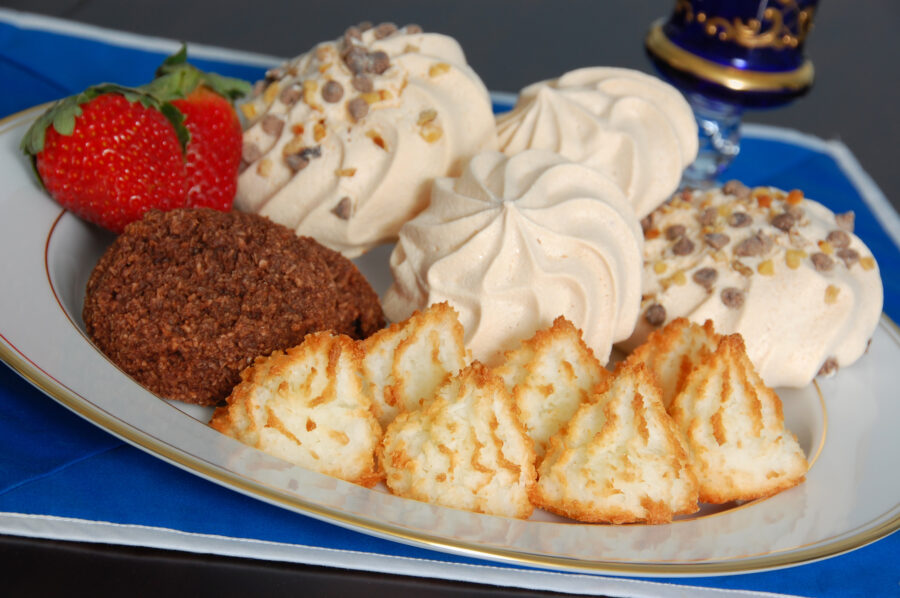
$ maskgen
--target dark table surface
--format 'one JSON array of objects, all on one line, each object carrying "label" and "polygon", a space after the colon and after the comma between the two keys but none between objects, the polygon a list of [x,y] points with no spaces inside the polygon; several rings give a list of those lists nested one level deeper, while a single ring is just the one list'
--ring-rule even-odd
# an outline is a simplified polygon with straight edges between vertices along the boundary
[{"label": "dark table surface", "polygon": [[[628,67],[652,72],[641,42],[650,22],[668,13],[674,3],[668,0],[476,0],[384,0],[378,4],[356,0],[260,0],[256,2],[177,0],[4,0],[0,6],[59,17],[115,29],[284,57],[296,55],[319,41],[336,37],[350,24],[364,20],[412,23],[458,38],[471,64],[491,90],[514,92],[528,84],[578,67],[600,65]],[[10,589],[9,596],[70,595],[195,595],[336,596],[351,595],[494,596],[555,595],[447,582],[154,550],[0,536],[1,586]],[[896,209],[900,204],[900,173],[894,147],[900,135],[900,122],[895,114],[900,83],[897,61],[900,56],[900,3],[895,0],[868,0],[864,3],[822,0],[807,48],[817,70],[813,91],[789,106],[773,110],[748,112],[744,121],[784,126],[847,144]]]}]

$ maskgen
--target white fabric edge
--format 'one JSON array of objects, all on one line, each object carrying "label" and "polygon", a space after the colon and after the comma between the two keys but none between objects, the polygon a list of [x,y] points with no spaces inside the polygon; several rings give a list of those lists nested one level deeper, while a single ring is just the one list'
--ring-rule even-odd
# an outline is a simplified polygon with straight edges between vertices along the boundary
[{"label": "white fabric edge", "polygon": [[0,512],[0,533],[33,538],[146,547],[215,555],[273,561],[457,581],[534,590],[564,592],[577,595],[602,595],[619,598],[719,598],[724,597],[771,598],[791,598],[784,594],[712,588],[614,577],[479,565],[317,547],[186,532],[164,528],[48,516]]},{"label": "white fabric edge", "polygon": [[768,125],[747,123],[741,126],[742,136],[782,141],[830,155],[860,194],[863,200],[899,250],[900,248],[900,216],[874,180],[864,169],[850,149],[839,140],[824,140],[816,136],[785,128]]},{"label": "white fabric edge", "polygon": [[[170,39],[120,31],[58,18],[4,8],[0,8],[0,20],[24,29],[40,30],[104,42],[112,45],[168,54],[175,53],[181,46],[183,42]],[[280,64],[285,59],[269,55],[200,44],[189,43],[190,54],[195,57],[267,68]]]}]

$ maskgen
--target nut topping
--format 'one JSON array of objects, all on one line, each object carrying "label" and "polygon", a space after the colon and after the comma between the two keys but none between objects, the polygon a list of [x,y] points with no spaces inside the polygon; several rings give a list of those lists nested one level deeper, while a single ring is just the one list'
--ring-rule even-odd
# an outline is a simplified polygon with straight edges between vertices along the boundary
[{"label": "nut topping", "polygon": [[334,215],[343,220],[347,220],[350,218],[352,210],[352,200],[347,196],[343,196],[338,203],[331,211]]},{"label": "nut topping", "polygon": [[858,252],[853,249],[845,248],[837,251],[837,255],[844,263],[847,268],[849,268],[853,265],[858,262],[860,257]]},{"label": "nut topping", "polygon": [[703,287],[709,291],[716,281],[718,276],[718,272],[714,268],[708,267],[707,267],[696,270],[692,276],[692,280],[699,285]]},{"label": "nut topping", "polygon": [[735,246],[734,251],[735,255],[743,257],[759,256],[765,253],[771,246],[771,240],[759,233],[745,239]]},{"label": "nut topping", "polygon": [[374,33],[375,39],[383,39],[392,35],[398,31],[397,26],[393,23],[389,22],[385,22],[378,25],[375,29]]},{"label": "nut topping", "polygon": [[322,87],[322,97],[326,102],[333,103],[337,102],[343,97],[343,87],[338,81],[330,80]]},{"label": "nut topping", "polygon": [[850,244],[850,237],[848,233],[842,230],[834,230],[829,232],[826,238],[826,241],[836,248],[848,248]]},{"label": "nut topping", "polygon": [[728,218],[728,223],[731,227],[736,228],[740,228],[748,226],[752,223],[752,218],[747,214],[743,212],[733,212]]},{"label": "nut topping", "polygon": [[678,224],[672,225],[666,228],[664,232],[665,232],[666,239],[672,241],[684,236],[686,231],[685,226]]},{"label": "nut topping", "polygon": [[664,323],[666,318],[666,309],[661,305],[656,303],[649,306],[645,312],[644,317],[648,324],[658,327]]},{"label": "nut topping", "polygon": [[854,232],[855,220],[855,214],[852,210],[844,213],[835,215],[836,224],[840,229],[850,233]]},{"label": "nut topping", "polygon": [[354,89],[362,93],[368,93],[373,91],[373,83],[370,76],[363,74],[355,74],[351,82]]},{"label": "nut topping", "polygon": [[721,233],[710,233],[705,235],[704,234],[704,239],[707,244],[715,250],[719,250],[726,246],[730,242],[730,238],[728,235]]},{"label": "nut topping", "polygon": [[362,97],[357,97],[347,103],[347,108],[351,118],[355,121],[359,121],[367,115],[369,108],[368,104]]},{"label": "nut topping", "polygon": [[693,242],[689,239],[685,237],[681,237],[673,244],[672,250],[675,255],[681,256],[688,255],[693,252],[695,246]]},{"label": "nut topping", "polygon": [[720,294],[720,298],[725,306],[732,309],[740,309],[744,303],[744,293],[739,289],[732,287],[726,287]]},{"label": "nut topping", "polygon": [[242,149],[242,159],[244,162],[251,163],[262,157],[262,152],[257,145],[251,142],[244,142]]},{"label": "nut topping", "polygon": [[827,358],[821,367],[817,375],[824,376],[829,376],[835,373],[839,369],[839,365],[836,358],[832,356]]},{"label": "nut topping", "polygon": [[710,207],[705,209],[699,214],[698,218],[698,222],[703,226],[710,226],[714,224],[717,218],[718,214],[718,210],[714,207]]},{"label": "nut topping", "polygon": [[820,252],[818,252],[813,254],[810,258],[816,271],[821,272],[827,272],[832,270],[834,266],[834,260],[829,256]]},{"label": "nut topping", "polygon": [[267,134],[276,137],[280,135],[284,127],[284,121],[272,114],[268,114],[261,120],[261,129]]},{"label": "nut topping", "polygon": [[751,196],[751,192],[750,188],[740,181],[736,180],[730,180],[723,185],[722,190],[724,194],[736,196],[740,199],[745,199]]},{"label": "nut topping", "polygon": [[294,104],[299,100],[302,95],[301,91],[298,87],[294,86],[290,86],[283,89],[279,96],[280,101],[286,105],[290,106]]},{"label": "nut topping", "polygon": [[793,216],[789,213],[783,213],[776,216],[771,220],[771,224],[776,228],[785,232],[788,232],[795,224],[795,220]]}]

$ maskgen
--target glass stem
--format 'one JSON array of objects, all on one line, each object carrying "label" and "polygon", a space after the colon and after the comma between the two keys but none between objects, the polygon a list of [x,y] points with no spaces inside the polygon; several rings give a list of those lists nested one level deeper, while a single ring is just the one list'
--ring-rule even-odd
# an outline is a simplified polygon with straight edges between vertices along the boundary
[{"label": "glass stem", "polygon": [[686,97],[694,112],[699,131],[699,149],[697,158],[685,171],[683,177],[685,185],[697,188],[703,188],[713,186],[719,174],[723,172],[740,151],[740,127],[743,110],[740,106],[711,99],[698,93],[691,93]]}]

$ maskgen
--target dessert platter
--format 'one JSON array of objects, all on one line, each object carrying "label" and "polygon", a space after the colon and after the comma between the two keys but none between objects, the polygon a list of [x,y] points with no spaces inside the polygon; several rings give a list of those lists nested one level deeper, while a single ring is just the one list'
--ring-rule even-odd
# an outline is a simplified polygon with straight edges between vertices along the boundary
[{"label": "dessert platter", "polygon": [[[48,107],[36,107],[0,122],[0,230],[5,286],[0,298],[0,358],[49,396],[103,429],[187,471],[260,500],[367,534],[450,553],[546,568],[650,576],[726,574],[792,566],[841,554],[900,528],[900,480],[890,474],[900,443],[892,424],[900,419],[893,369],[900,358],[900,330],[881,312],[882,285],[872,254],[853,232],[852,215],[837,215],[800,192],[732,184],[708,191],[676,189],[698,148],[693,116],[674,88],[642,73],[611,68],[582,68],[523,90],[514,109],[495,121],[486,88],[451,37],[386,24],[356,27],[269,72],[245,98],[217,78],[205,83],[235,103],[241,119],[233,179],[234,211],[213,193],[186,192],[183,204],[121,221],[68,202],[50,178],[50,151],[32,144],[33,163],[20,149]],[[168,102],[167,79],[142,91]],[[174,276],[157,266],[177,262]]]}]

